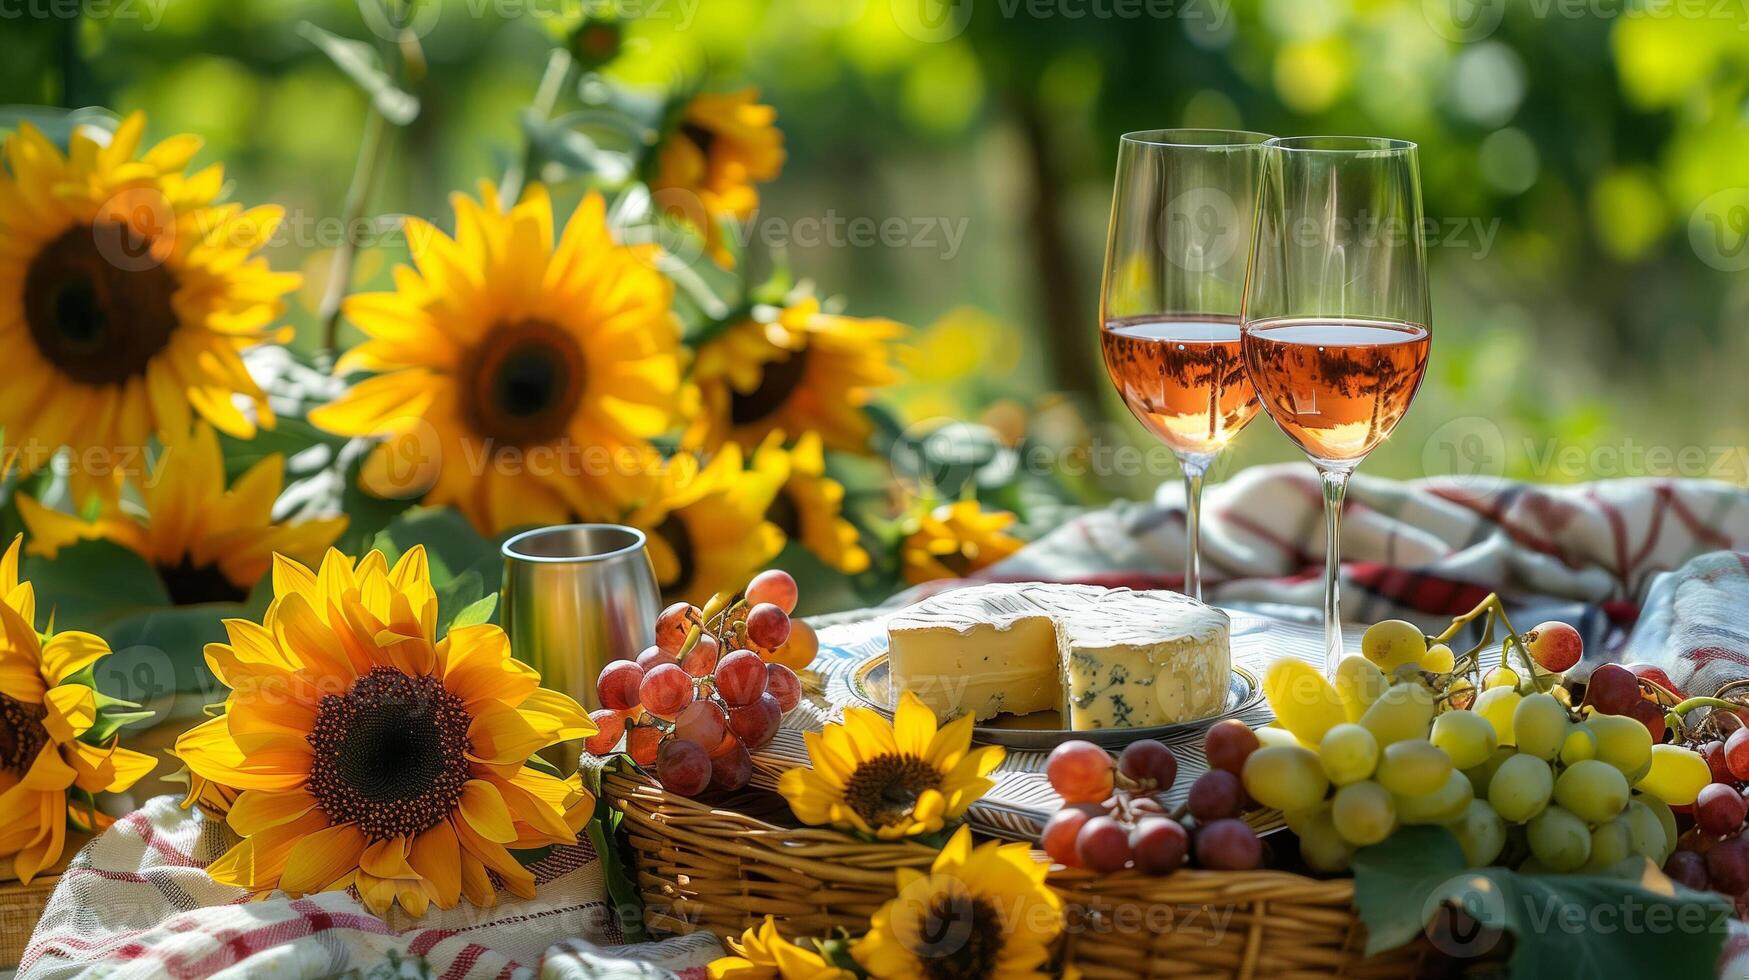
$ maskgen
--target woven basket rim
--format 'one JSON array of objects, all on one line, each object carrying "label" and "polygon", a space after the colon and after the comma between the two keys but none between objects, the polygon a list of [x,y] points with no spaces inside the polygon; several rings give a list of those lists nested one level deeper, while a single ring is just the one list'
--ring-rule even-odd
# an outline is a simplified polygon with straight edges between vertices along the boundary
[{"label": "woven basket rim", "polygon": [[[697,827],[719,822],[742,842],[769,843],[771,837],[783,838],[772,849],[802,849],[810,845],[864,848],[866,857],[884,856],[904,864],[932,862],[939,850],[916,841],[872,841],[829,827],[783,827],[727,807],[716,806],[669,792],[640,771],[621,765],[603,770],[603,791],[623,813],[628,810],[623,801],[637,801],[649,812],[636,815],[641,824],[671,823],[675,816]],[[1352,877],[1315,878],[1290,871],[1268,868],[1246,871],[1224,871],[1184,868],[1167,875],[1151,875],[1132,869],[1105,874],[1055,864],[1035,846],[1032,853],[1050,868],[1048,882],[1061,893],[1091,889],[1180,891],[1198,896],[1198,901],[1214,893],[1239,901],[1273,901],[1310,897],[1322,902],[1353,898]],[[609,793],[610,784],[620,793]],[[669,816],[656,816],[658,809]]]},{"label": "woven basket rim", "polygon": [[[1317,879],[1284,870],[1218,871],[1186,868],[1158,877],[1131,869],[1107,875],[1050,864],[1046,883],[1063,903],[1066,922],[1061,951],[1090,980],[1199,975],[1255,980],[1264,976],[1390,978],[1416,975],[1430,948],[1423,940],[1366,958],[1363,926],[1354,910],[1352,878]],[[603,774],[602,796],[625,817],[620,825],[639,861],[637,877],[646,923],[663,931],[690,932],[702,929],[733,937],[773,913],[785,935],[821,935],[836,929],[860,930],[896,892],[895,868],[927,871],[940,851],[915,841],[870,841],[830,828],[786,828],[741,811],[670,794],[639,770],[617,765]],[[1139,920],[1125,909],[1136,906],[1154,910]],[[1159,915],[1170,925],[1153,925]],[[1034,848],[1035,860],[1049,860]]]},{"label": "woven basket rim", "polygon": [[853,845],[875,849],[886,849],[903,856],[933,856],[937,850],[915,841],[872,841],[829,827],[783,827],[733,809],[708,804],[669,792],[643,774],[619,766],[603,770],[603,795],[616,796],[607,792],[610,784],[630,790],[628,794],[618,796],[620,800],[642,799],[652,801],[666,810],[675,811],[700,821],[713,820],[744,825],[743,833],[761,836],[778,833],[798,843],[837,845]]}]

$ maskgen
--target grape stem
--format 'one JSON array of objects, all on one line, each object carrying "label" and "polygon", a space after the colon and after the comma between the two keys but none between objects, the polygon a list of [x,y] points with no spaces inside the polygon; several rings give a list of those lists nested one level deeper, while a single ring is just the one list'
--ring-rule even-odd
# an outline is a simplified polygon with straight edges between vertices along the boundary
[{"label": "grape stem", "polygon": [[[1517,630],[1512,626],[1503,602],[1497,593],[1491,593],[1470,611],[1454,618],[1451,625],[1438,635],[1431,638],[1434,643],[1449,643],[1466,627],[1479,618],[1486,616],[1483,641],[1464,656],[1467,661],[1473,659],[1472,670],[1480,671],[1479,656],[1471,657],[1492,642],[1494,624],[1497,620],[1506,632],[1501,642],[1501,660],[1503,667],[1509,663],[1512,653],[1516,650],[1526,672],[1525,676],[1537,693],[1547,692],[1557,683],[1553,674],[1542,676]],[[1480,678],[1474,677],[1479,690]]]},{"label": "grape stem", "polygon": [[691,627],[682,646],[676,655],[677,659],[682,658],[696,646],[707,628],[720,644],[724,644],[723,625],[730,621],[730,617],[745,604],[744,595],[738,591],[715,593],[701,611],[700,620]]},{"label": "grape stem", "polygon": [[[1702,707],[1732,711],[1740,709],[1742,705],[1715,697],[1698,696],[1689,698],[1667,709],[1666,720],[1667,726],[1678,731],[1682,730],[1686,716],[1692,710]],[[1653,686],[1669,695],[1661,686],[1653,683]]]}]

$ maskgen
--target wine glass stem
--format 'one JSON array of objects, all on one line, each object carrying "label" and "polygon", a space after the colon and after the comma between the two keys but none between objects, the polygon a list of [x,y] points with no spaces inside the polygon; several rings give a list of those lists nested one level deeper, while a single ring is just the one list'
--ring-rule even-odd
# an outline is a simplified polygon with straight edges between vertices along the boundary
[{"label": "wine glass stem", "polygon": [[1350,471],[1319,468],[1326,523],[1324,613],[1326,646],[1325,669],[1326,676],[1334,677],[1338,665],[1344,654],[1339,588],[1340,566],[1340,524],[1342,507]]},{"label": "wine glass stem", "polygon": [[1200,565],[1200,516],[1202,488],[1209,460],[1199,456],[1180,456],[1185,489],[1186,527],[1186,545],[1185,572],[1182,592],[1199,601],[1203,599]]}]

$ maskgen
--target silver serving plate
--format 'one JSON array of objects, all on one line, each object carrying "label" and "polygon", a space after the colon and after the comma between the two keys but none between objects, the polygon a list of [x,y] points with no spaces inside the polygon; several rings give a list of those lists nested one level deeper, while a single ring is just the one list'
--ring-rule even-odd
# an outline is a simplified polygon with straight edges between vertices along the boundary
[{"label": "silver serving plate", "polygon": [[[1064,729],[1060,712],[1052,710],[1034,712],[1023,715],[999,715],[974,727],[974,740],[1020,750],[1047,751],[1069,739],[1084,739],[1108,748],[1120,748],[1140,739],[1161,739],[1169,736],[1205,729],[1217,721],[1237,714],[1263,701],[1260,678],[1248,668],[1235,664],[1231,669],[1226,703],[1220,711],[1198,719],[1157,726],[1081,730]],[[889,718],[894,714],[887,653],[883,652],[872,657],[854,669],[848,687],[856,697]]]}]

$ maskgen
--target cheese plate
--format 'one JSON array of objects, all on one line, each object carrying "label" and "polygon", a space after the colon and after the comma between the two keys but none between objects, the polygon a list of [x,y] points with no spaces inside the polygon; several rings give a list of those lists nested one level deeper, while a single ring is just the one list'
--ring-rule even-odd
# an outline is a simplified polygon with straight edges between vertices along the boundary
[{"label": "cheese plate", "polygon": [[[973,729],[975,741],[1023,750],[1046,751],[1069,739],[1084,739],[1109,748],[1120,748],[1136,740],[1147,738],[1158,739],[1184,732],[1203,729],[1221,719],[1240,713],[1261,703],[1263,696],[1260,678],[1247,667],[1235,663],[1231,668],[1225,703],[1220,710],[1200,718],[1157,726],[1073,730],[1064,727],[1059,711],[1047,709],[1020,715],[1002,714],[979,723]],[[855,667],[849,679],[849,690],[856,698],[888,717],[892,716],[896,698],[892,690],[888,656],[882,651]]]}]

